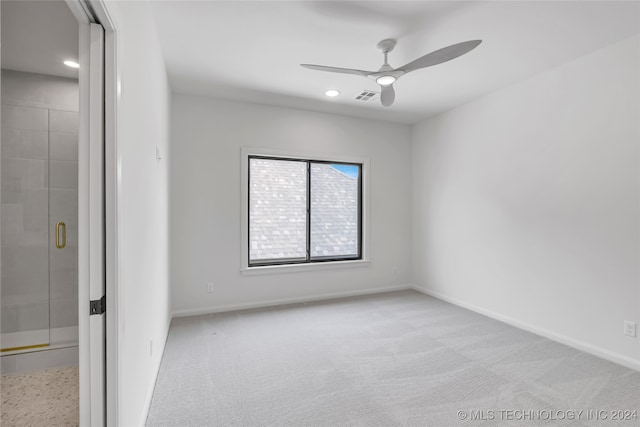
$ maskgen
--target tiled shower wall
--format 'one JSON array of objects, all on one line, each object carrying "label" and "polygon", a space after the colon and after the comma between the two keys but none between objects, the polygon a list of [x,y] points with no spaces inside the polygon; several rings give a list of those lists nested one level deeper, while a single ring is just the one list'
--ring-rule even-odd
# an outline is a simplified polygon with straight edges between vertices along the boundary
[{"label": "tiled shower wall", "polygon": [[[77,327],[77,230],[78,184],[78,82],[72,79],[2,69],[1,83],[2,95],[1,175],[2,190],[0,227],[2,232],[1,323],[3,334],[40,329]],[[67,227],[67,246],[63,249],[55,249],[55,223],[63,220]]]}]

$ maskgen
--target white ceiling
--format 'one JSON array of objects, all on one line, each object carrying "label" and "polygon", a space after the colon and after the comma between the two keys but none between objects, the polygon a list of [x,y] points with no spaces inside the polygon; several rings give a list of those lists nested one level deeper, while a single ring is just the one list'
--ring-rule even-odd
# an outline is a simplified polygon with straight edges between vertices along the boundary
[{"label": "white ceiling", "polygon": [[[343,1],[151,1],[172,88],[177,92],[278,105],[407,123],[413,123],[534,75],[640,32],[640,3],[636,1],[492,1],[424,1],[420,2],[386,1],[351,2]],[[465,40],[482,39],[483,43],[470,53],[450,62],[411,73],[395,83],[396,101],[392,107],[382,107],[379,102],[362,103],[353,99],[362,89],[377,89],[375,82],[358,76],[320,72],[301,68],[300,62],[377,71],[382,63],[382,56],[376,48],[377,41],[394,37],[399,43],[389,57],[391,66],[399,66],[436,49]],[[329,87],[342,91],[340,98],[328,99],[323,94]]]},{"label": "white ceiling", "polygon": [[[640,1],[473,1],[372,1],[364,2],[328,1],[148,1],[152,6],[172,88],[177,92],[278,105],[407,123],[413,123],[519,81],[640,32]],[[77,72],[62,65],[63,60],[77,58],[78,25],[64,1],[22,1],[2,1],[2,68],[77,78]],[[382,56],[376,48],[377,41],[394,37],[399,43],[389,57],[390,65],[399,66],[436,49],[465,40],[482,39],[483,43],[472,52],[453,61],[406,75],[395,84],[396,100],[392,107],[382,107],[379,102],[363,103],[353,98],[363,89],[378,90],[376,82],[357,76],[319,72],[299,67],[300,62],[377,71],[382,63]],[[340,89],[341,95],[333,100],[322,95],[329,88]]]},{"label": "white ceiling", "polygon": [[74,78],[78,78],[78,71],[62,65],[64,60],[78,60],[79,32],[79,24],[64,1],[32,1],[28,0],[12,1],[1,1],[1,38],[2,42],[1,61],[2,68]]}]

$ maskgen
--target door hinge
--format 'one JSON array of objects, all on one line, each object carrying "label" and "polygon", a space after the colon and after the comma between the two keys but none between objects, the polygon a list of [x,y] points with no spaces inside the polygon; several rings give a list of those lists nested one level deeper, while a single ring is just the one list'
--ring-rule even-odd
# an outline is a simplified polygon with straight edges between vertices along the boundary
[{"label": "door hinge", "polygon": [[90,300],[90,315],[99,315],[105,313],[106,309],[106,295],[101,298],[102,299],[96,300]]}]

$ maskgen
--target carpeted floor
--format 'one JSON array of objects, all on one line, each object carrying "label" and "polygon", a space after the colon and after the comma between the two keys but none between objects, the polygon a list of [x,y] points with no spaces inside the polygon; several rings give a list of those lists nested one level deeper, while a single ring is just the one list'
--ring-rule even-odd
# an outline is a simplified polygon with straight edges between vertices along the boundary
[{"label": "carpeted floor", "polygon": [[[527,426],[640,425],[640,373],[617,365],[469,311],[413,291],[404,291],[377,295],[289,306],[175,319],[172,323],[147,422],[149,426],[482,426],[498,425]],[[619,422],[615,417],[632,418]]]},{"label": "carpeted floor", "polygon": [[4,427],[28,426],[33,427],[60,426],[79,426],[78,366],[54,368],[26,373],[6,375],[1,377],[1,391],[0,424]]}]

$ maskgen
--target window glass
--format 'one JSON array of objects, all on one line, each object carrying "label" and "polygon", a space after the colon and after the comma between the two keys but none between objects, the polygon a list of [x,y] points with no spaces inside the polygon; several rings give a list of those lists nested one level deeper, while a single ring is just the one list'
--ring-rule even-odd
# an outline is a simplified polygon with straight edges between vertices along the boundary
[{"label": "window glass", "polygon": [[328,257],[358,256],[359,226],[359,167],[354,165],[311,163],[311,231],[310,254],[311,258]]},{"label": "window glass", "polygon": [[307,215],[307,163],[299,161],[277,160],[268,159],[251,158],[249,168],[249,262],[264,261],[279,259],[307,259],[307,235],[306,231]]}]

